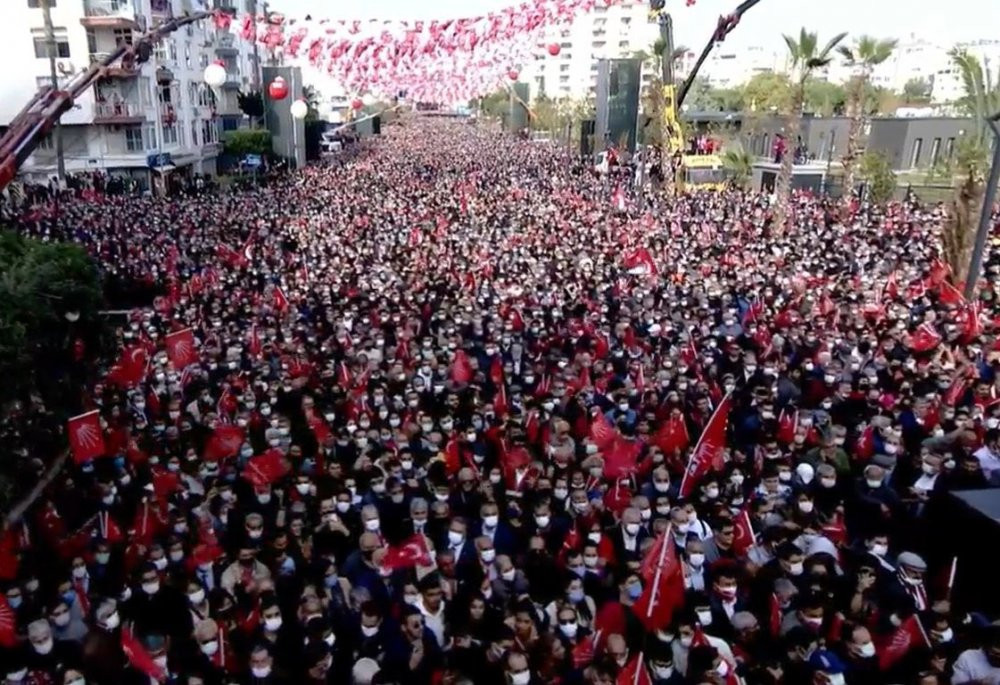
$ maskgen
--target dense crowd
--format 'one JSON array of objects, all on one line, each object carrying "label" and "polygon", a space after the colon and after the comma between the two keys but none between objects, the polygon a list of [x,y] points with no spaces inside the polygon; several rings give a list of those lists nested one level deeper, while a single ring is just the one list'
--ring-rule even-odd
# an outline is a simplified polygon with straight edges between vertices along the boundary
[{"label": "dense crowd", "polygon": [[[86,393],[86,409],[99,411],[106,454],[68,466],[4,540],[3,676],[9,684],[106,685],[129,682],[237,683],[728,684],[1000,683],[1000,629],[981,607],[954,602],[950,558],[924,526],[949,492],[986,487],[1000,477],[1000,420],[994,321],[1000,265],[991,252],[976,303],[959,297],[937,248],[943,209],[910,203],[857,207],[848,215],[823,198],[796,195],[787,229],[771,226],[771,197],[737,190],[664,199],[653,193],[612,203],[619,181],[567,163],[562,152],[466,124],[409,119],[338,163],[308,168],[261,188],[167,199],[109,196],[63,204],[58,214],[33,210],[19,225],[25,234],[85,245],[108,278],[160,293],[115,332],[123,359]],[[688,469],[689,458],[711,418],[724,408],[725,436],[708,468]],[[190,328],[196,345],[182,369],[165,340]]]}]

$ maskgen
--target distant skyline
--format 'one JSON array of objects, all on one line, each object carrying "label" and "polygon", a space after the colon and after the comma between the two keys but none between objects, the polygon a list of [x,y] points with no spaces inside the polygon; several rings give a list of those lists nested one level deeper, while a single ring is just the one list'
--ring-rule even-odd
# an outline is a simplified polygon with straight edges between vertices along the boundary
[{"label": "distant skyline", "polygon": [[[726,40],[727,48],[761,46],[775,50],[784,50],[783,33],[797,33],[802,26],[819,32],[821,41],[843,31],[853,35],[869,34],[877,37],[896,38],[905,43],[912,37],[946,45],[963,41],[1000,38],[994,28],[998,0],[951,0],[945,5],[937,4],[919,8],[910,0],[839,0],[835,2],[819,2],[815,0],[763,0],[758,6],[746,14],[738,29]],[[294,16],[311,14],[316,18],[360,18],[427,19],[474,15],[519,4],[519,0],[436,0],[432,2],[408,0],[377,0],[371,3],[350,3],[325,0],[271,0],[270,9]],[[676,44],[700,48],[714,29],[718,15],[728,13],[736,7],[738,0],[698,0],[695,6],[687,7],[682,0],[667,0],[668,7],[674,7]]]}]

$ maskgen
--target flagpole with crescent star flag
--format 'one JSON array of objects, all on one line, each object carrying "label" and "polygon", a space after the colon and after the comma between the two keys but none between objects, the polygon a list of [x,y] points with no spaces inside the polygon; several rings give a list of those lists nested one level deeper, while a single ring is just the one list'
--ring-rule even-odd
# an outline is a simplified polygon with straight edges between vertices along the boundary
[{"label": "flagpole with crescent star flag", "polygon": [[728,407],[732,391],[730,391],[722,398],[706,425],[689,457],[680,486],[680,493],[685,493],[685,485],[690,474],[692,462],[699,452],[709,432],[720,413],[725,407],[728,412]]},{"label": "flagpole with crescent star flag", "polygon": [[653,581],[652,594],[651,598],[646,610],[646,617],[650,619],[658,598],[660,582],[667,549],[669,544],[673,544],[671,536],[672,522],[668,524],[664,534],[663,543],[660,547],[660,552]]}]

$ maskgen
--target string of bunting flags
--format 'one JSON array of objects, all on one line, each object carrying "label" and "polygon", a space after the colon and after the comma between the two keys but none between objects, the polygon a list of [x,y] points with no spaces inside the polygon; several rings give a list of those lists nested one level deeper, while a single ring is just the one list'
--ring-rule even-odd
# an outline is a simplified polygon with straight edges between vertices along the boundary
[{"label": "string of bunting flags", "polygon": [[623,5],[637,0],[530,0],[506,9],[477,16],[444,20],[365,20],[290,18],[275,13],[235,15],[218,10],[213,17],[218,31],[232,31],[244,40],[255,42],[272,56],[291,64],[304,63],[324,70],[349,92],[390,98],[405,90],[408,98],[424,102],[447,103],[464,101],[494,92],[507,81],[517,81],[520,66],[540,55],[559,56],[560,43],[543,44],[546,29],[570,23],[579,15],[600,7]]}]

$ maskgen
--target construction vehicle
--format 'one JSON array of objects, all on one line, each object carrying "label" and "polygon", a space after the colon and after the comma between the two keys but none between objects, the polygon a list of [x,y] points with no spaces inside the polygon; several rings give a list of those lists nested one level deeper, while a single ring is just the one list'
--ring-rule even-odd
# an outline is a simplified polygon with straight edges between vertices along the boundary
[{"label": "construction vehicle", "polygon": [[679,115],[685,98],[702,66],[715,45],[722,42],[737,25],[744,14],[761,0],[744,0],[732,14],[719,17],[716,28],[684,82],[678,87],[675,82],[673,63],[674,44],[672,16],[665,10],[665,0],[650,0],[650,17],[658,22],[660,30],[660,38],[663,43],[661,80],[662,84],[661,158],[662,172],[669,191],[682,191],[685,187],[717,189],[724,187],[726,179],[721,157],[717,155],[685,155],[685,141]]}]

